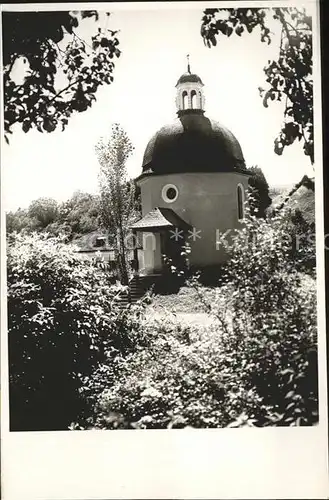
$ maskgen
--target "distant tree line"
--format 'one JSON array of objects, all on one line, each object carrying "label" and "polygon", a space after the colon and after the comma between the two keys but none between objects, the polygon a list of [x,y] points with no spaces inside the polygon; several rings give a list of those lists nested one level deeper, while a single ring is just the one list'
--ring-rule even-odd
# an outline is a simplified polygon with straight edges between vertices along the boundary
[{"label": "distant tree line", "polygon": [[[104,229],[101,219],[101,201],[99,195],[76,191],[69,200],[62,202],[58,202],[52,198],[44,197],[39,198],[31,202],[28,208],[20,208],[15,211],[11,211],[6,214],[6,225],[7,235],[16,232],[23,232],[27,233],[36,232],[46,232],[53,236],[63,235],[67,241],[71,241],[76,237],[95,231]],[[137,207],[139,203],[140,191],[136,190],[135,198]],[[111,232],[111,228],[109,224],[106,231]]]},{"label": "distant tree line", "polygon": [[20,232],[48,232],[52,235],[65,235],[69,240],[78,235],[87,233],[98,229],[99,225],[98,219],[99,215],[99,196],[76,191],[69,200],[58,204],[53,198],[42,197],[31,202],[28,208],[24,209],[20,208],[14,212],[8,212],[6,217],[7,227],[7,233]]}]

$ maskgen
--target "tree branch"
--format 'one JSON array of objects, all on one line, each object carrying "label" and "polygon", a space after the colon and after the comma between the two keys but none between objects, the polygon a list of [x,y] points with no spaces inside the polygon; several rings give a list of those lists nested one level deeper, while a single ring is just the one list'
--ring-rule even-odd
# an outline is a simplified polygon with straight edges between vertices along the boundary
[{"label": "tree branch", "polygon": [[275,10],[282,24],[284,30],[289,41],[290,45],[293,45],[288,26],[288,24],[282,11],[283,10],[279,8]]},{"label": "tree branch", "polygon": [[73,82],[72,82],[66,87],[57,93],[47,104],[48,107],[58,96],[59,96],[71,87],[76,84],[79,83],[80,80],[78,79]]}]

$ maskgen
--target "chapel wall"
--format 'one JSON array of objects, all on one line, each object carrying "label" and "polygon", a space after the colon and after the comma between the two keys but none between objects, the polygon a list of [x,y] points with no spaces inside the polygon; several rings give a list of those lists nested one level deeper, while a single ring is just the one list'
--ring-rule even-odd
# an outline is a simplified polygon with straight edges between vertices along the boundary
[{"label": "chapel wall", "polygon": [[[248,187],[248,176],[236,172],[218,173],[185,173],[154,175],[143,179],[141,183],[142,209],[143,215],[157,207],[170,208],[185,221],[192,226],[200,237],[189,234],[190,238],[186,239],[191,245],[190,261],[192,265],[201,266],[212,265],[225,261],[228,256],[223,244],[218,244],[219,234],[242,226],[238,218],[238,210],[237,187],[240,183],[246,191]],[[162,189],[167,184],[172,184],[176,186],[179,194],[176,200],[171,203],[165,202],[162,197]],[[229,240],[232,230],[221,241]]]}]

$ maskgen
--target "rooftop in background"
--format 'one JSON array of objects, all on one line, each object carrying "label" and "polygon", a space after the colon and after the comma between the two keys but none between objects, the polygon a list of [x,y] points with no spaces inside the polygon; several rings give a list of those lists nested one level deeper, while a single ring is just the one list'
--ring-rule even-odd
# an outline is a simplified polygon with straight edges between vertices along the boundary
[{"label": "rooftop in background", "polygon": [[78,252],[96,252],[98,251],[103,252],[107,252],[113,250],[113,245],[109,244],[107,235],[103,232],[99,231],[95,231],[88,233],[74,239],[70,244],[78,246]]},{"label": "rooftop in background", "polygon": [[282,188],[281,192],[272,197],[272,203],[269,209],[270,213],[274,209],[278,209],[285,208],[294,212],[299,211],[304,219],[309,224],[315,224],[315,188],[314,179],[304,176],[301,181],[290,188]]}]

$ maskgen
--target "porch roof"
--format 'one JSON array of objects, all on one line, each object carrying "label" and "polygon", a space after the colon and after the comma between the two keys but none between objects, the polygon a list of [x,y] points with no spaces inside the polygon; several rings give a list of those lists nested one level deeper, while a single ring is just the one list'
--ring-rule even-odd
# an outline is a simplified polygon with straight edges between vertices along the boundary
[{"label": "porch roof", "polygon": [[187,229],[192,227],[175,213],[172,209],[160,207],[156,207],[145,215],[131,226],[129,227],[133,230],[146,231],[152,231],[164,229],[168,229],[176,227],[182,229]]}]

